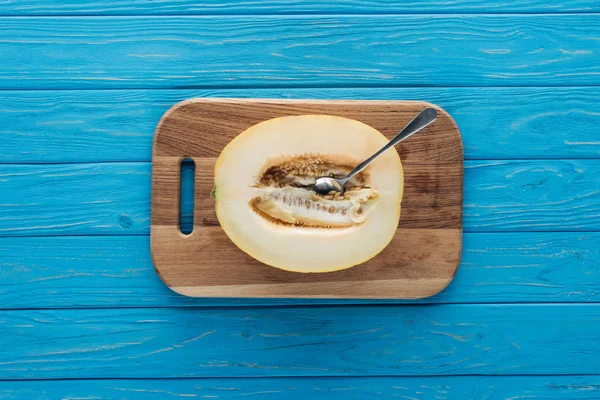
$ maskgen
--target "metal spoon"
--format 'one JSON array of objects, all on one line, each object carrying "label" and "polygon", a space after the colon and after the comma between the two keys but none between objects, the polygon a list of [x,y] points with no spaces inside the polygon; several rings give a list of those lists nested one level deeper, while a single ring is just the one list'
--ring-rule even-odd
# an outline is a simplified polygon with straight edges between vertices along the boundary
[{"label": "metal spoon", "polygon": [[317,178],[314,189],[318,194],[326,194],[331,191],[344,192],[344,186],[346,182],[370,164],[376,158],[391,147],[404,140],[434,122],[437,117],[437,111],[432,108],[427,108],[422,111],[411,121],[387,144],[377,152],[366,160],[361,163],[348,174],[344,177],[340,178],[324,177]]}]

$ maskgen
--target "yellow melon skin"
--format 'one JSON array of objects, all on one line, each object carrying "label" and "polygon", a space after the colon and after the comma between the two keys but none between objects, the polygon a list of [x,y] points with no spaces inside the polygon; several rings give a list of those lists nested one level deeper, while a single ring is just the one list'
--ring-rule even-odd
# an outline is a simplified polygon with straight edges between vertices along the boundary
[{"label": "yellow melon skin", "polygon": [[310,227],[276,224],[255,212],[249,205],[249,201],[258,195],[261,189],[256,187],[257,180],[273,160],[279,160],[300,155],[317,154],[354,160],[358,163],[374,153],[387,143],[388,139],[375,129],[359,121],[335,116],[321,115],[307,115],[277,118],[259,123],[240,134],[225,147],[217,161],[214,173],[214,192],[216,212],[220,224],[228,236],[241,250],[262,263],[288,271],[307,273],[319,273],[346,269],[371,259],[384,249],[394,236],[399,221],[403,187],[403,169],[396,149],[390,149],[373,162],[366,170],[369,186],[377,190],[379,194],[368,214],[365,222],[351,227],[337,228]]}]

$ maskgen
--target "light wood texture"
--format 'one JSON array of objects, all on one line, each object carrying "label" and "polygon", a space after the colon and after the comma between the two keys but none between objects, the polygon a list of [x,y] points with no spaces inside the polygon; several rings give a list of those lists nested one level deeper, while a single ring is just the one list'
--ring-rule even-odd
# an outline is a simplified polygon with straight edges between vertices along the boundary
[{"label": "light wood texture", "polygon": [[[151,230],[152,257],[158,273],[168,286],[179,293],[192,296],[223,297],[315,297],[348,298],[421,298],[435,294],[447,286],[454,276],[460,260],[462,227],[463,155],[460,134],[452,118],[440,108],[437,122],[398,146],[406,177],[401,219],[397,233],[391,243],[378,255],[368,262],[346,270],[323,274],[306,274],[286,272],[260,263],[238,249],[219,227],[214,212],[214,201],[209,195],[212,187],[215,158],[229,141],[249,127],[264,120],[287,115],[324,114],[338,115],[363,121],[391,138],[429,103],[392,101],[304,101],[220,99],[197,99],[180,103],[167,112],[157,127],[153,148]],[[181,235],[179,226],[180,161],[189,157],[196,163],[194,232],[188,236]]]}]

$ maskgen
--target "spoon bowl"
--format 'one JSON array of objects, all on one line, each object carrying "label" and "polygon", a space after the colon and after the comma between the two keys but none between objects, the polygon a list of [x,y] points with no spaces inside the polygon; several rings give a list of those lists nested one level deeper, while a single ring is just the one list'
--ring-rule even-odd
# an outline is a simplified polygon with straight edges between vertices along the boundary
[{"label": "spoon bowl", "polygon": [[334,178],[328,177],[319,177],[316,181],[314,189],[317,193],[322,194],[326,194],[332,191],[343,192],[343,188],[344,184],[343,184],[338,180]]}]

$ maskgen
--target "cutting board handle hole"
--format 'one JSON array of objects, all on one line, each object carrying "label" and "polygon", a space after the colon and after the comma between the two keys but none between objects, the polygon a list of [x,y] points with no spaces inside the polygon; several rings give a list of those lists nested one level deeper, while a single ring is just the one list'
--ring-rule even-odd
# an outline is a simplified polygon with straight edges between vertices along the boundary
[{"label": "cutting board handle hole", "polygon": [[194,228],[194,205],[195,173],[195,164],[193,160],[189,158],[182,159],[180,166],[180,177],[179,222],[179,226],[181,233],[187,235],[191,234]]}]

